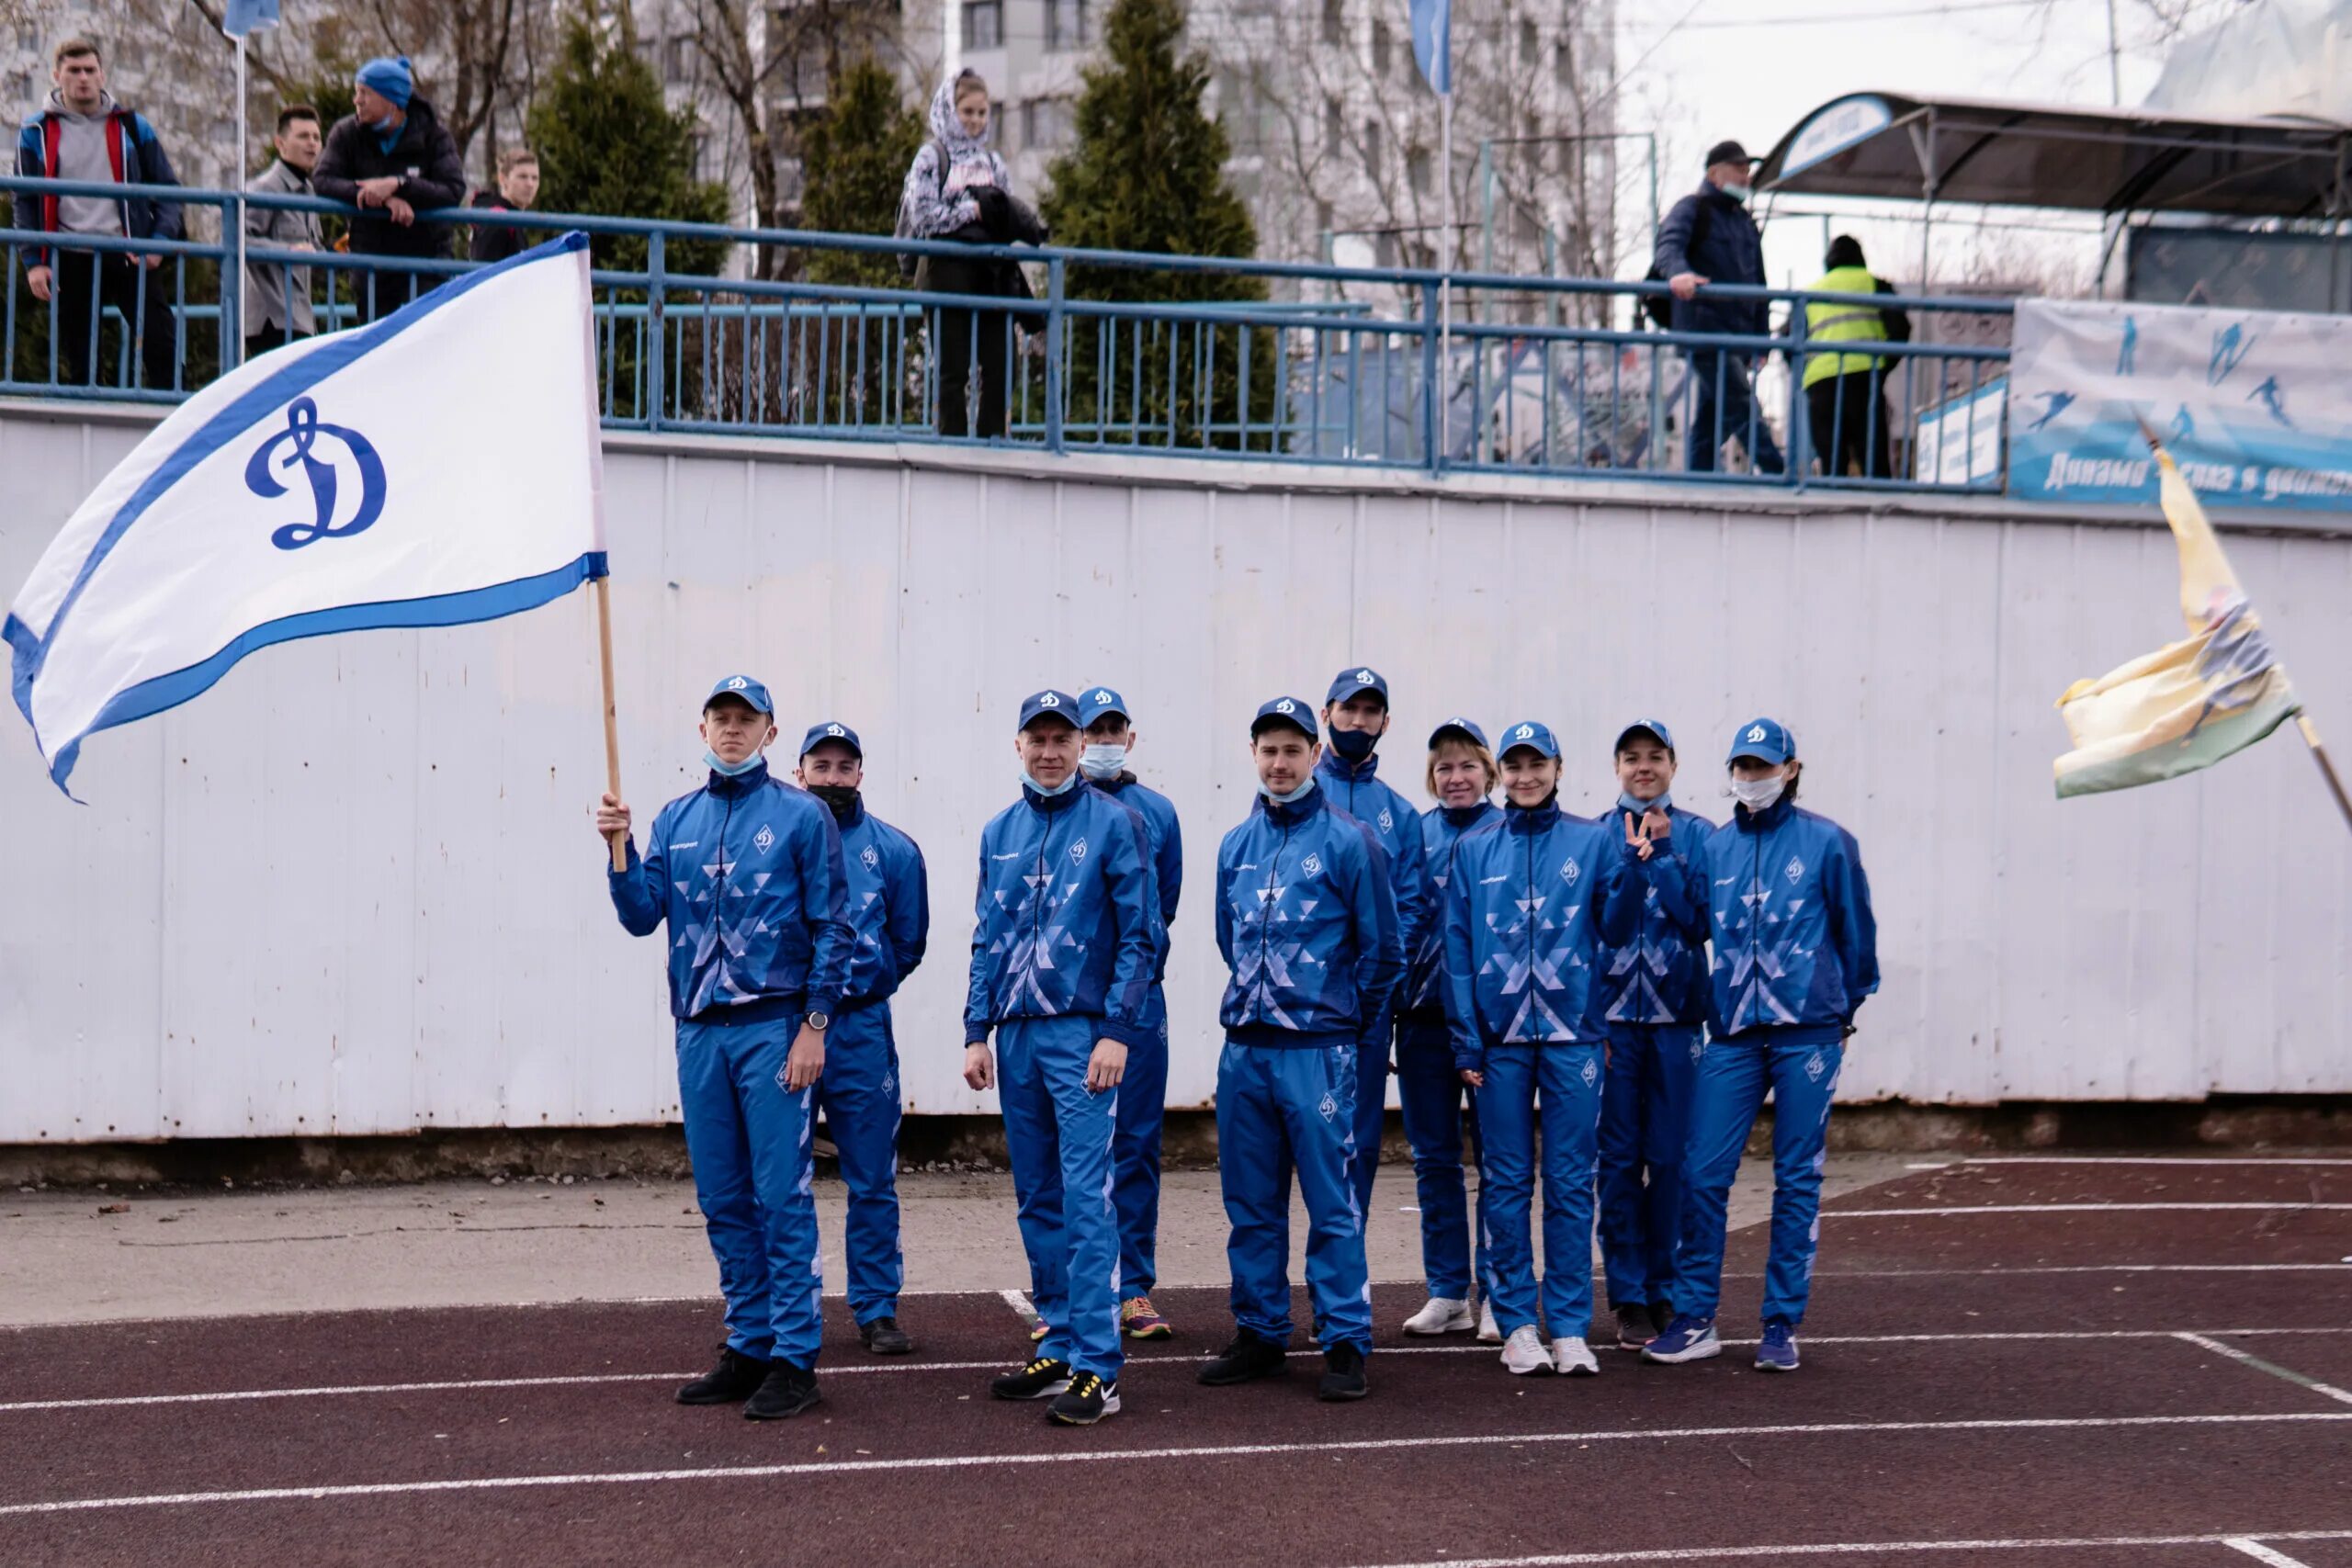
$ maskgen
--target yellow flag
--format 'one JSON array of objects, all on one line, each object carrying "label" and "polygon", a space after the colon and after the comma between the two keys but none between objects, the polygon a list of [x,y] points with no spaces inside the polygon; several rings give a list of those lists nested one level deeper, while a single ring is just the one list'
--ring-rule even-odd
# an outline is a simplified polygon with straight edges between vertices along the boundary
[{"label": "yellow flag", "polygon": [[2196,497],[2167,452],[2157,446],[2162,505],[2177,542],[2181,566],[2181,609],[2189,636],[2097,679],[2075,682],[2057,701],[2075,746],[2053,764],[2057,793],[2061,797],[2134,786],[2199,769],[2257,741],[2299,710],[2300,704]]}]

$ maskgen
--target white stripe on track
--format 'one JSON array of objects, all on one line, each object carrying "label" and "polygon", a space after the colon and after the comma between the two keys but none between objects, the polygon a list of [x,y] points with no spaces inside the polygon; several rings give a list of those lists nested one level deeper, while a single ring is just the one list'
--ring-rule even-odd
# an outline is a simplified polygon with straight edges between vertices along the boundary
[{"label": "white stripe on track", "polygon": [[[1599,1568],[1602,1565],[1695,1562],[1761,1559],[1801,1562],[1814,1557],[1884,1554],[2039,1551],[2059,1549],[2098,1549],[2224,1546],[2245,1551],[2254,1538],[2215,1534],[2091,1538],[1951,1540],[1644,1549],[1506,1558],[1447,1559],[1425,1564],[1392,1565],[1396,1568]],[[2264,1540],[2328,1541],[2352,1540],[2352,1530],[2314,1530],[2293,1532],[2264,1532]],[[2302,1568],[2290,1559],[2274,1555],[2269,1562]]]},{"label": "white stripe on track", "polygon": [[1968,1166],[2025,1166],[2029,1165],[2199,1167],[2352,1167],[2352,1157],[2320,1156],[2311,1157],[2279,1156],[2031,1156],[1965,1157],[1959,1163]]},{"label": "white stripe on track", "polygon": [[[0,1403],[0,1415],[368,1395],[597,1386],[642,1382],[682,1382],[697,1375],[693,1371],[421,1381],[406,1382],[315,1386],[28,1400]],[[1902,1335],[1802,1335],[1804,1346],[1927,1345],[2008,1341],[2043,1343],[2051,1337],[2044,1331],[1971,1331]],[[871,1361],[818,1368],[821,1377],[1000,1371],[1012,1369],[1010,1359],[953,1361]],[[2199,1334],[2178,1329],[2106,1330],[2094,1337],[2100,1341],[2177,1339],[2192,1342],[2233,1359],[2253,1362],[2256,1359]],[[1381,1347],[1374,1359],[1402,1356],[1497,1354],[1493,1347],[1470,1343]],[[2224,1337],[2352,1335],[2352,1326],[2212,1329],[2206,1333]],[[1193,1355],[1161,1354],[1129,1357],[1129,1366],[1195,1365],[1201,1358]],[[1290,1350],[1292,1359],[1319,1359],[1318,1348]],[[1724,1338],[1726,1348],[1753,1347],[1757,1339]]]},{"label": "white stripe on track", "polygon": [[1942,1217],[1989,1214],[2083,1213],[2352,1211],[2352,1202],[2257,1201],[2116,1202],[2087,1201],[1986,1205],[1956,1205],[1884,1209],[1838,1209],[1824,1206],[1818,1212],[1822,1219]]},{"label": "white stripe on track", "polygon": [[[2352,1411],[1875,1422],[1853,1422],[1469,1435],[1141,1449],[1067,1450],[1043,1452],[950,1455],[624,1472],[528,1475],[102,1496],[0,1505],[0,1517],[95,1512],[117,1509],[608,1485],[1110,1463],[1126,1461],[1210,1461],[1315,1454],[1348,1454],[1712,1438],[1833,1437],[2275,1425],[2352,1422]],[[2264,1532],[2267,1539],[2290,1539],[2283,1532]]]},{"label": "white stripe on track", "polygon": [[1006,1289],[998,1292],[1000,1297],[1024,1324],[1033,1327],[1041,1321],[1041,1317],[1026,1293],[1017,1289]]},{"label": "white stripe on track", "polygon": [[2177,1330],[2175,1337],[2267,1374],[2293,1383],[2342,1404],[2352,1405],[2352,1393],[2267,1360],[2199,1333]]},{"label": "white stripe on track", "polygon": [[[2222,1544],[2274,1568],[2308,1568],[2301,1561],[2276,1551],[2251,1538],[2236,1537],[2224,1540]],[[2292,1539],[2312,1539],[2308,1536]]]}]

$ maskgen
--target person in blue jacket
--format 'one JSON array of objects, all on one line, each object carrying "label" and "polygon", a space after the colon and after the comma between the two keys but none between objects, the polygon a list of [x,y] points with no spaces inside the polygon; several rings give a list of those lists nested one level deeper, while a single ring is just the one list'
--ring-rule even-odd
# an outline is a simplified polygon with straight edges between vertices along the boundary
[{"label": "person in blue jacket", "polygon": [[1174,1329],[1149,1299],[1157,1279],[1156,1254],[1169,1052],[1169,1030],[1162,983],[1167,961],[1166,930],[1175,919],[1182,882],[1182,838],[1173,805],[1166,795],[1138,782],[1129,764],[1139,736],[1123,696],[1108,686],[1091,685],[1079,691],[1079,720],[1084,736],[1080,765],[1091,785],[1138,811],[1148,830],[1159,896],[1163,941],[1147,1009],[1154,1039],[1130,1052],[1120,1091],[1114,1154],[1114,1198],[1120,1231],[1120,1315],[1123,1333],[1135,1340],[1171,1338]]},{"label": "person in blue jacket", "polygon": [[[610,896],[623,928],[638,937],[669,927],[668,976],[685,1135],[696,1190],[727,1306],[728,1337],[713,1371],[677,1390],[678,1402],[702,1405],[744,1401],[746,1418],[793,1417],[820,1402],[814,1372],[820,1345],[820,1269],[811,1179],[812,1091],[825,1071],[827,1030],[845,989],[853,942],[841,838],[831,815],[814,797],[771,776],[763,753],[776,735],[770,695],[760,682],[739,673],[716,683],[702,710],[707,783],[658,811],[642,854],[628,840],[625,870],[608,872]],[[631,809],[606,793],[594,817],[601,836],[628,840]]]},{"label": "person in blue jacket", "polygon": [[[1404,954],[1418,953],[1432,908],[1425,886],[1418,810],[1399,793],[1377,778],[1376,746],[1390,724],[1389,688],[1384,677],[1367,666],[1343,670],[1329,685],[1321,720],[1330,738],[1317,773],[1335,807],[1373,830],[1392,890]],[[1355,1102],[1358,1159],[1352,1176],[1359,1209],[1368,1216],[1382,1147],[1394,1024],[1393,1013],[1385,1010],[1366,1021]]]},{"label": "person in blue jacket", "polygon": [[836,720],[811,726],[803,739],[795,781],[826,806],[839,829],[848,883],[848,908],[855,940],[850,954],[845,995],[829,1034],[829,1050],[815,1100],[831,1133],[848,1198],[844,1242],[849,1303],[865,1347],[877,1355],[907,1355],[914,1345],[897,1319],[903,1274],[899,1206],[895,1185],[902,1102],[890,998],[925,956],[929,919],[927,878],[921,850],[908,834],[867,812],[862,799],[863,753],[857,732]]},{"label": "person in blue jacket", "polygon": [[1713,947],[1710,1040],[1701,1058],[1692,1102],[1671,1323],[1642,1353],[1646,1360],[1676,1364],[1720,1355],[1716,1325],[1728,1197],[1749,1130],[1768,1092],[1774,1101],[1774,1191],[1757,1368],[1775,1372],[1797,1370],[1796,1330],[1804,1319],[1814,1263],[1827,1122],[1846,1039],[1860,1003],[1880,985],[1874,919],[1857,841],[1843,827],[1795,806],[1802,766],[1792,736],[1775,719],[1758,718],[1736,730],[1729,753],[1734,819],[1692,848],[1678,845],[1650,819],[1647,874],[1688,931],[1703,919]]},{"label": "person in blue jacket", "polygon": [[[965,1021],[967,1083],[979,1090],[998,1084],[1023,1241],[1031,1269],[1034,1307],[1050,1329],[1023,1369],[994,1379],[990,1391],[1002,1399],[1053,1399],[1048,1419],[1061,1425],[1088,1426],[1120,1410],[1117,1382],[1125,1356],[1117,1319],[1119,1232],[1110,1191],[1118,1090],[1130,1052],[1151,1044],[1150,991],[1159,969],[1159,898],[1145,822],[1134,807],[1090,785],[1080,773],[1077,700],[1057,690],[1035,692],[1021,704],[1015,743],[1023,796],[987,824],[979,844],[977,912]],[[1002,1053],[1001,1081],[987,1042],[993,1030]]]},{"label": "person in blue jacket", "polygon": [[[1442,922],[1432,918],[1411,958],[1397,1010],[1396,1067],[1404,1129],[1413,1156],[1421,1228],[1421,1255],[1429,1300],[1402,1325],[1408,1335],[1435,1336],[1479,1328],[1484,1338],[1492,1321],[1491,1309],[1479,1312],[1463,1156],[1465,1131],[1475,1152],[1478,1143],[1477,1120],[1470,1091],[1457,1072],[1447,1015]],[[1501,816],[1490,798],[1499,773],[1483,730],[1466,716],[1443,721],[1430,735],[1425,784],[1439,806],[1420,818],[1423,875],[1433,906],[1442,908],[1455,845],[1462,835]]]},{"label": "person in blue jacket", "polygon": [[[1615,825],[1565,814],[1557,806],[1560,752],[1553,732],[1535,721],[1510,726],[1498,739],[1507,806],[1500,820],[1474,830],[1458,841],[1442,910],[1456,1066],[1475,1089],[1483,1147],[1481,1209],[1486,1231],[1488,1292],[1504,1338],[1502,1362],[1511,1372],[1594,1375],[1600,1369],[1586,1340],[1590,1316],[1595,1149],[1601,1099],[1606,1024],[1598,972],[1606,944],[1622,943],[1633,935],[1644,882]],[[1550,1347],[1540,1324],[1530,1216],[1538,1170],[1539,1122],[1545,1258],[1540,1318],[1549,1324]]]},{"label": "person in blue jacket", "polygon": [[[1645,874],[1645,902],[1634,937],[1604,951],[1601,976],[1609,1039],[1606,1085],[1600,1134],[1599,1206],[1604,1273],[1620,1349],[1637,1352],[1664,1328],[1669,1316],[1690,1098],[1703,1043],[1707,987],[1704,927],[1676,919]],[[1621,789],[1615,812],[1637,839],[1653,812],[1665,816],[1660,846],[1670,858],[1696,852],[1714,825],[1674,804],[1670,791],[1678,762],[1671,733],[1660,720],[1645,718],[1624,728],[1614,743],[1614,764]]]},{"label": "person in blue jacket", "polygon": [[1403,953],[1394,900],[1373,829],[1344,813],[1320,781],[1316,718],[1304,700],[1284,696],[1262,704],[1251,722],[1251,754],[1260,789],[1249,817],[1221,840],[1216,871],[1216,938],[1231,976],[1219,1010],[1225,1032],[1216,1094],[1221,1187],[1231,1230],[1227,1247],[1236,1337],[1198,1375],[1204,1385],[1230,1385],[1284,1372],[1292,1323],[1288,1262],[1291,1178],[1295,1168],[1310,1224],[1305,1273],[1326,1365],[1317,1397],[1333,1402],[1363,1398],[1372,1325],[1363,1215],[1351,1165],[1371,1156],[1356,1145],[1357,1055],[1375,1048],[1367,1030],[1389,1018],[1390,994],[1403,974]]}]

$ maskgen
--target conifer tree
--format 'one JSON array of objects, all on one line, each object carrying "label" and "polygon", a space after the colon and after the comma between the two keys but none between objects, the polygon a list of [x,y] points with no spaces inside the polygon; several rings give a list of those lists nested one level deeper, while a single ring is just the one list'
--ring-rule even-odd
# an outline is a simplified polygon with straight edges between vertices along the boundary
[{"label": "conifer tree", "polygon": [[[921,117],[903,101],[898,82],[886,68],[866,55],[848,63],[828,85],[826,110],[807,128],[802,136],[804,179],[802,227],[830,232],[888,235],[893,231],[905,175],[924,138]],[[896,256],[888,252],[820,251],[809,254],[807,271],[812,281],[885,288],[902,286]]]}]

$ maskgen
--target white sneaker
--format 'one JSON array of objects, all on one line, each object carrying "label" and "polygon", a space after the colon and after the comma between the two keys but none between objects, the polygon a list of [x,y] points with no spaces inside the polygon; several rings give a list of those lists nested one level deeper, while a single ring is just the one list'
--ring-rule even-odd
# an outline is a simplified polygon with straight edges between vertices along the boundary
[{"label": "white sneaker", "polygon": [[1431,1296],[1424,1306],[1406,1320],[1402,1325],[1405,1333],[1416,1336],[1438,1336],[1470,1330],[1474,1325],[1474,1316],[1466,1300]]},{"label": "white sneaker", "polygon": [[1476,1337],[1478,1343],[1494,1345],[1502,1343],[1503,1337],[1494,1315],[1490,1302],[1482,1302],[1478,1316],[1478,1325]]},{"label": "white sneaker", "polygon": [[1555,1371],[1563,1376],[1597,1376],[1600,1369],[1596,1357],[1586,1340],[1580,1337],[1555,1339],[1552,1343],[1551,1352]]},{"label": "white sneaker", "polygon": [[1546,1351],[1539,1330],[1532,1324],[1513,1331],[1503,1347],[1501,1359],[1505,1367],[1516,1376],[1550,1372],[1555,1369],[1552,1358]]}]

